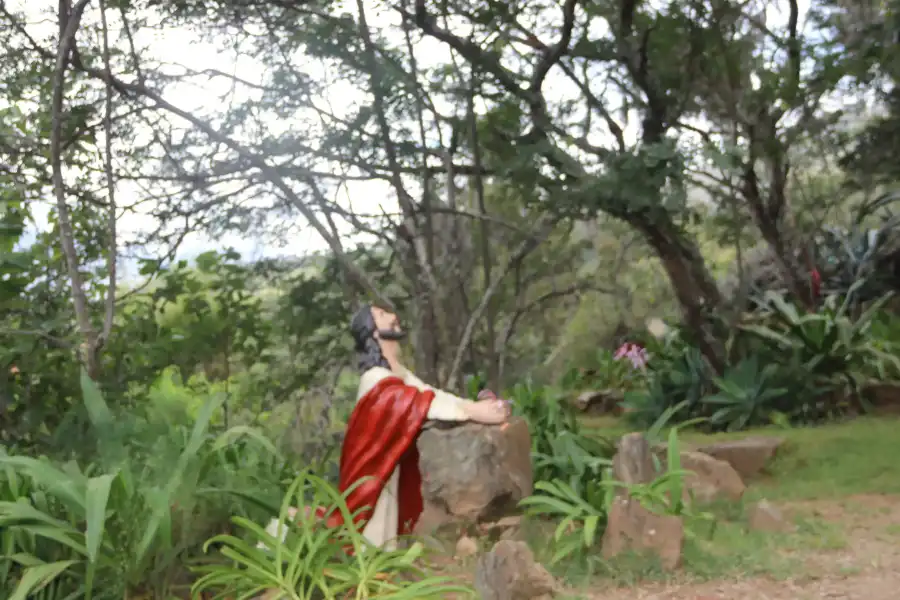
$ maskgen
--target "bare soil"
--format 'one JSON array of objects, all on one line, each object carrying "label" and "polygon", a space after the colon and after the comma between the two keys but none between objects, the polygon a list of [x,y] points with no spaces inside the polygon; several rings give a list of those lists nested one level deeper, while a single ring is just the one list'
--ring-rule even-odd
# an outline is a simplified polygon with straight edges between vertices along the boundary
[{"label": "bare soil", "polygon": [[806,568],[793,579],[777,580],[756,577],[737,580],[725,580],[698,582],[681,581],[659,584],[649,583],[631,587],[578,592],[572,596],[596,600],[884,600],[900,600],[900,496],[870,494],[853,496],[840,500],[809,501],[783,504],[783,509],[790,512],[810,514],[840,526],[846,538],[846,546],[838,551],[814,551],[802,557]]}]

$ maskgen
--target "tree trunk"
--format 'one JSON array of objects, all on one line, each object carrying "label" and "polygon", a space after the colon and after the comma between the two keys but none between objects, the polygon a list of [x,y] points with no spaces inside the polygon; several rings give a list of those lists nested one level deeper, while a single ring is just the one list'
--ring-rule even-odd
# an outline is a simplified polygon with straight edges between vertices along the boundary
[{"label": "tree trunk", "polygon": [[751,214],[764,240],[771,250],[776,267],[779,271],[785,285],[796,301],[809,310],[814,310],[817,302],[809,275],[814,265],[808,265],[807,269],[801,264],[795,252],[793,229],[789,217],[789,205],[786,193],[788,168],[783,153],[770,152],[767,158],[770,176],[769,189],[764,198],[753,164],[748,165],[743,175],[742,191]]},{"label": "tree trunk", "polygon": [[719,373],[723,372],[727,361],[725,345],[719,336],[712,317],[721,306],[722,300],[719,289],[695,243],[685,237],[671,221],[661,222],[649,222],[642,219],[631,221],[632,225],[641,232],[662,262],[683,312],[686,325],[694,335],[697,345],[712,367]]},{"label": "tree trunk", "polygon": [[[440,344],[438,326],[434,317],[434,311],[431,298],[424,302],[418,301],[411,303],[410,312],[411,322],[408,328],[411,332],[411,339],[414,356],[412,362],[417,375],[424,381],[432,385],[438,385],[440,356],[439,348]],[[419,287],[417,298],[421,298],[422,290],[420,285],[413,288]]]},{"label": "tree trunk", "polygon": [[[421,230],[419,238],[399,236],[396,247],[399,265],[406,278],[413,297],[408,314],[413,354],[410,366],[422,380],[431,385],[441,387],[450,373],[456,349],[462,337],[469,313],[465,289],[469,277],[463,275],[473,268],[473,249],[470,229],[454,214],[436,214],[432,216],[434,235],[429,239],[422,239]],[[423,253],[427,245],[434,262],[429,266],[440,275],[437,288],[433,290],[423,274],[420,262],[416,257],[416,252]]]},{"label": "tree trunk", "polygon": [[757,215],[757,226],[764,240],[768,245],[772,253],[776,266],[781,273],[785,285],[796,301],[808,310],[815,310],[817,300],[811,285],[809,274],[813,267],[806,268],[802,265],[795,252],[795,247],[791,242],[792,236],[784,235],[776,223]]}]

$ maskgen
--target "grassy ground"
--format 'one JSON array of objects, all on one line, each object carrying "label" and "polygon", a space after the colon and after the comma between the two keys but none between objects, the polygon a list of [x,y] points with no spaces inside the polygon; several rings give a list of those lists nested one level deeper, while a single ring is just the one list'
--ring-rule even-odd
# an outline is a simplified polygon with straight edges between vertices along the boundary
[{"label": "grassy ground", "polygon": [[[771,436],[784,438],[787,442],[773,467],[771,477],[755,482],[749,491],[750,497],[761,496],[775,500],[795,500],[844,497],[849,495],[869,493],[900,494],[900,419],[893,417],[866,417],[842,423],[812,428],[783,429],[775,427],[735,433],[707,435],[689,431],[683,432],[681,438],[686,443],[708,443],[715,440],[753,436]],[[619,436],[629,430],[618,420],[606,418],[586,418],[583,423],[586,429],[600,435]]]},{"label": "grassy ground", "polygon": [[[634,557],[607,562],[596,556],[578,557],[554,568],[557,574],[575,589],[591,589],[592,593],[572,597],[590,598],[600,590],[665,581],[694,582],[762,578],[784,582],[820,577],[822,571],[843,576],[866,571],[890,548],[900,548],[900,526],[895,519],[900,513],[900,420],[893,418],[863,418],[845,423],[806,429],[765,429],[735,434],[708,435],[686,432],[681,436],[686,444],[708,442],[712,439],[758,435],[783,437],[787,440],[769,474],[750,484],[743,503],[709,507],[716,517],[715,527],[695,526],[684,550],[684,567],[675,575],[663,573],[653,561]],[[745,505],[762,497],[778,503],[797,527],[793,534],[775,534],[752,531],[746,525]],[[584,425],[598,434],[617,436],[626,431],[620,423],[607,419],[586,419]],[[654,595],[647,598],[696,598],[688,595]],[[545,537],[536,547],[540,555],[547,545]],[[786,597],[805,597],[801,589]],[[749,595],[736,597],[770,597]]]}]

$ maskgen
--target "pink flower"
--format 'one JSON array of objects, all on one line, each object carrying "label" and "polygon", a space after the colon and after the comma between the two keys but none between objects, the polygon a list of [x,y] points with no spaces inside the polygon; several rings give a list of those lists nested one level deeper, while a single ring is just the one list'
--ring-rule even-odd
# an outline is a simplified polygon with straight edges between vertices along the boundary
[{"label": "pink flower", "polygon": [[620,360],[625,359],[629,360],[635,369],[644,369],[648,361],[648,355],[646,349],[635,343],[626,342],[621,345],[614,354],[614,360]]}]

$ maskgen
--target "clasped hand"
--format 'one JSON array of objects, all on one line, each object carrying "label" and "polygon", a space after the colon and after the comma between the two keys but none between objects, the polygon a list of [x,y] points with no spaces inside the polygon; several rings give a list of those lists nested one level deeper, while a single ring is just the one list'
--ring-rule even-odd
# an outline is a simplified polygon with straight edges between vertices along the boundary
[{"label": "clasped hand", "polygon": [[484,389],[478,396],[478,401],[470,405],[470,418],[475,421],[485,424],[500,424],[506,422],[511,414],[511,406],[509,402],[504,400],[498,399],[494,393]]}]

